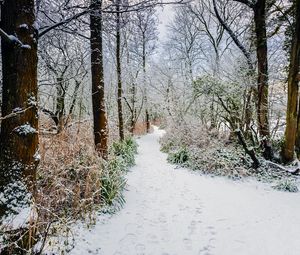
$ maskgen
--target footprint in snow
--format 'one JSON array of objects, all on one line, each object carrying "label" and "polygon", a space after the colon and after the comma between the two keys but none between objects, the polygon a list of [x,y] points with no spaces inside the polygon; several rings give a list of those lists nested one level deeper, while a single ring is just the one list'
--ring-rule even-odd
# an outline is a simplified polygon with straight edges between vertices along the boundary
[{"label": "footprint in snow", "polygon": [[138,227],[138,225],[133,223],[128,223],[125,227],[125,231],[128,232],[134,232]]},{"label": "footprint in snow", "polygon": [[137,244],[135,247],[136,252],[140,253],[144,252],[146,248],[144,244]]},{"label": "footprint in snow", "polygon": [[148,234],[147,237],[149,243],[158,243],[158,239],[156,235],[152,234]]},{"label": "footprint in snow", "polygon": [[186,249],[188,250],[192,250],[192,240],[188,238],[184,238],[186,239],[183,239],[183,243],[184,243]]},{"label": "footprint in snow", "polygon": [[188,227],[189,231],[189,235],[193,235],[195,232],[197,228],[197,222],[196,221],[192,221]]},{"label": "footprint in snow", "polygon": [[162,223],[166,223],[167,222],[167,218],[166,218],[165,214],[161,213],[159,216],[159,222]]},{"label": "footprint in snow", "polygon": [[131,233],[128,234],[124,236],[126,237],[123,237],[119,242],[119,243],[121,246],[125,246],[125,247],[129,244],[133,244],[135,243],[137,238],[135,234]]}]

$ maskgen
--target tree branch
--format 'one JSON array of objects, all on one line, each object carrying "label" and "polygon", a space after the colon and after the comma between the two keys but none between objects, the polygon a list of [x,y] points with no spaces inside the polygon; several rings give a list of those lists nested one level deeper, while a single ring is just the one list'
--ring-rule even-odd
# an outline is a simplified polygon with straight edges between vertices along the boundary
[{"label": "tree branch", "polygon": [[12,35],[8,35],[4,30],[0,28],[0,36],[9,43],[14,43],[19,46],[22,47],[23,45],[23,44],[17,37]]},{"label": "tree branch", "polygon": [[254,8],[255,5],[256,4],[251,1],[247,0],[233,0],[233,1],[242,3],[246,5],[251,8]]},{"label": "tree branch", "polygon": [[0,117],[0,122],[7,119],[12,118],[24,113],[28,110],[34,107],[32,106],[26,108],[25,109],[16,111],[17,112],[13,112],[3,117]]},{"label": "tree branch", "polygon": [[40,38],[47,33],[52,30],[59,27],[67,24],[83,16],[88,13],[91,10],[87,9],[83,11],[79,13],[78,13],[71,17],[64,20],[48,26],[41,29],[38,34],[38,38]]},{"label": "tree branch", "polygon": [[247,63],[251,72],[254,72],[254,69],[253,64],[251,58],[250,52],[246,49],[235,34],[231,29],[224,21],[221,17],[218,11],[216,4],[216,0],[213,0],[213,5],[216,16],[219,21],[224,28],[228,33],[236,45],[242,52],[245,57],[246,57],[247,61]]}]

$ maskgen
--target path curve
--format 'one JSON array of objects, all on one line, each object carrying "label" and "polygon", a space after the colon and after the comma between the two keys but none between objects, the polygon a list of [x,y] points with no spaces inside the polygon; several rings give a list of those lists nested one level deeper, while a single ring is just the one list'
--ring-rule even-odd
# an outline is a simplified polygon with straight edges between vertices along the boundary
[{"label": "path curve", "polygon": [[166,162],[166,155],[160,152],[158,140],[163,132],[155,128],[154,133],[143,137],[138,140],[139,145],[136,165],[128,175],[128,189],[125,193],[126,203],[121,211],[109,218],[99,221],[95,226],[88,230],[81,229],[76,238],[76,246],[69,254],[78,255],[89,254],[112,255],[243,255],[300,255],[300,195],[275,191],[267,186],[253,181],[238,182],[222,178],[203,176],[184,169],[177,169]]}]

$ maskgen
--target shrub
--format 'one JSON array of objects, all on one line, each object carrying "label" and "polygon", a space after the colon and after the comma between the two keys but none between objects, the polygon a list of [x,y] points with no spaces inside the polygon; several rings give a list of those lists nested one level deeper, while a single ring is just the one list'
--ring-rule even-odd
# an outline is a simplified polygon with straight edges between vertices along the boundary
[{"label": "shrub", "polygon": [[[41,162],[38,168],[37,177],[37,193],[33,207],[37,213],[33,223],[33,227],[24,224],[13,232],[14,236],[26,236],[34,232],[30,229],[34,228],[37,243],[49,246],[46,250],[60,248],[59,254],[72,249],[72,235],[70,227],[74,221],[83,219],[86,224],[93,224],[97,210],[112,212],[119,209],[125,202],[122,192],[126,184],[125,174],[129,167],[134,164],[134,155],[137,151],[137,145],[133,138],[128,138],[121,142],[115,142],[110,147],[109,159],[105,161],[98,156],[94,148],[92,127],[87,123],[78,125],[74,125],[66,129],[58,135],[46,134],[41,134],[40,145]],[[7,235],[12,232],[9,224],[5,225],[0,226],[0,242],[6,241],[3,246],[13,250],[11,254],[18,254],[20,249],[13,240]],[[32,247],[27,249],[28,254],[36,254],[31,250],[34,243],[30,241],[22,247]],[[45,247],[34,247],[39,255]]]},{"label": "shrub", "polygon": [[161,151],[165,153],[169,153],[172,149],[174,146],[174,142],[171,140],[166,141],[162,140],[161,141]]},{"label": "shrub", "polygon": [[124,176],[124,173],[127,169],[135,164],[135,155],[137,152],[137,144],[132,137],[128,137],[122,141],[114,142],[111,147],[110,155],[110,159],[106,162],[103,173],[101,179],[101,185],[102,183],[101,192],[101,196],[106,204],[111,205],[115,202],[116,205],[122,206],[125,202],[122,192],[126,184],[126,180]]},{"label": "shrub", "polygon": [[241,147],[234,142],[229,142],[225,139],[226,135],[222,133],[218,133],[214,130],[209,130],[204,126],[198,123],[193,122],[189,122],[189,124],[171,124],[165,135],[161,138],[161,151],[168,153],[168,161],[175,164],[187,166],[193,170],[198,170],[206,174],[226,176],[234,179],[250,175],[251,161],[244,153]]},{"label": "shrub", "polygon": [[292,192],[298,192],[298,188],[296,184],[294,184],[296,183],[290,180],[284,180],[282,181],[281,181],[274,186],[273,187],[273,188],[281,191]]},{"label": "shrub", "polygon": [[124,165],[126,169],[127,168],[134,165],[135,163],[135,155],[137,152],[137,144],[133,138],[132,137],[128,137],[122,141],[113,143],[111,149],[111,154],[119,158],[124,161]]},{"label": "shrub", "polygon": [[189,159],[189,154],[187,149],[185,148],[187,147],[182,147],[175,151],[170,153],[168,156],[167,160],[171,163],[180,165],[184,165]]},{"label": "shrub", "polygon": [[101,196],[105,204],[112,205],[115,201],[115,204],[122,206],[123,205],[125,201],[122,192],[126,184],[126,180],[124,176],[123,171],[125,168],[124,161],[117,157],[116,157],[114,158],[113,158],[107,162],[102,175],[101,178]]}]

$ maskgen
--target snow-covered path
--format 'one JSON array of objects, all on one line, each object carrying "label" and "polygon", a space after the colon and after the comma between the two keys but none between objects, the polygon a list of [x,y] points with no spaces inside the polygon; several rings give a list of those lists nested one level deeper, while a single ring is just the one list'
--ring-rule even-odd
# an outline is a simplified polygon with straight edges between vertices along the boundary
[{"label": "snow-covered path", "polygon": [[95,227],[89,230],[79,228],[76,240],[76,247],[70,253],[74,255],[96,254],[111,255],[203,255],[213,254],[220,255],[300,255],[300,195],[276,191],[263,184],[252,181],[243,182],[233,181],[222,178],[215,178],[204,176],[182,169],[177,169],[166,162],[166,155],[160,152],[158,139],[162,132],[155,128],[154,133],[143,137],[139,140],[139,153],[136,160],[136,165],[128,175],[128,189],[125,193],[126,203],[121,211],[109,218],[101,217]]}]

